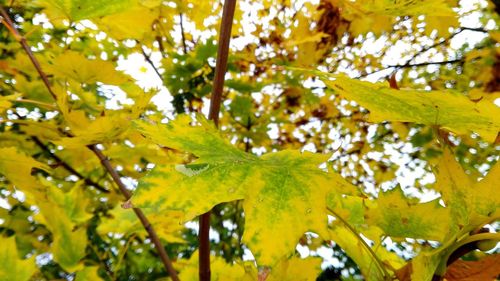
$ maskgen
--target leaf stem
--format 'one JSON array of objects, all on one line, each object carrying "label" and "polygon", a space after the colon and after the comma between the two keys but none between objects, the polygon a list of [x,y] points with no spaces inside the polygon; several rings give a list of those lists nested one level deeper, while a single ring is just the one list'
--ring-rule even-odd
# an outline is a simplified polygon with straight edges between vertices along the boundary
[{"label": "leaf stem", "polygon": [[[232,22],[233,22],[236,0],[225,0],[224,3],[220,29],[217,55],[215,73],[209,111],[208,119],[213,120],[215,126],[218,126],[220,108],[224,83],[224,77],[226,72],[229,49],[229,44],[231,36]],[[209,238],[210,222],[210,211],[201,215],[199,219],[199,281],[210,281],[211,277],[210,262],[210,242]]]},{"label": "leaf stem", "polygon": [[[12,20],[2,5],[0,5],[0,13],[3,18],[2,22],[11,32],[16,39],[21,44],[41,78],[45,86],[54,99],[57,102],[57,97],[51,87],[47,76],[43,71],[39,62],[33,54],[24,37],[21,36],[12,21]],[[150,238],[154,245],[166,270],[172,279],[174,281],[180,281],[174,268],[156,232],[142,211],[137,208],[133,208],[134,212],[141,222],[143,226],[148,233]],[[98,157],[102,164],[118,186],[121,192],[127,200],[131,198],[131,193],[122,182],[116,170],[112,166],[106,156],[98,149],[96,145],[88,145],[87,147]]]},{"label": "leaf stem", "polygon": [[384,277],[384,279],[388,279],[390,276],[381,260],[379,259],[373,250],[366,242],[350,224],[339,215],[332,209],[329,207],[327,207],[327,210],[333,215],[337,218],[356,236],[361,243],[367,250],[375,261],[381,271],[381,272]]}]

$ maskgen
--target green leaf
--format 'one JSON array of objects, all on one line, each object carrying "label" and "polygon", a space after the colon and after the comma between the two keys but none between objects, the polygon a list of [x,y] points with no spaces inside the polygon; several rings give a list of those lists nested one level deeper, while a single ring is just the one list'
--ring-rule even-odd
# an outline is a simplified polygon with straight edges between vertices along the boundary
[{"label": "green leaf", "polygon": [[75,279],[75,281],[98,281],[103,279],[98,275],[98,271],[99,267],[97,266],[86,266],[86,267],[82,269],[83,270],[77,272]]},{"label": "green leaf", "polygon": [[197,118],[198,126],[190,126],[191,119],[187,116],[182,116],[165,126],[153,125],[143,122],[135,122],[139,131],[160,145],[193,153],[198,158],[193,164],[181,165],[158,166],[149,174],[141,180],[132,201],[135,206],[150,208],[160,211],[171,209],[185,211],[187,220],[206,212],[219,203],[243,199],[246,225],[243,240],[251,249],[259,264],[272,266],[281,258],[293,252],[300,237],[306,231],[325,232],[326,222],[326,193],[337,186],[335,174],[321,171],[318,166],[327,160],[327,156],[295,151],[283,151],[264,155],[260,158],[237,149],[221,137],[215,127],[201,116]]},{"label": "green leaf", "polygon": [[[500,108],[488,101],[473,102],[463,95],[452,91],[430,91],[408,90],[396,90],[381,84],[377,84],[351,79],[341,75],[335,75],[318,72],[313,72],[322,77],[325,84],[337,92],[345,99],[353,100],[370,111],[369,121],[378,123],[384,121],[412,122],[429,125],[438,125],[457,134],[466,134],[471,131],[479,133],[483,138],[490,142],[494,141],[500,129]],[[335,78],[334,82],[329,78]]]},{"label": "green leaf", "polygon": [[51,246],[51,251],[56,262],[68,272],[73,272],[83,269],[83,264],[79,262],[85,255],[85,251],[87,244],[87,229],[80,224],[92,217],[86,211],[89,200],[85,198],[82,192],[74,189],[81,189],[81,186],[75,185],[71,191],[65,193],[49,181],[42,179],[41,182],[48,188],[46,197],[38,200],[37,204],[41,212],[36,216],[36,220],[44,224],[51,231],[53,239]]},{"label": "green leaf", "polygon": [[6,238],[0,237],[0,243],[1,247],[0,254],[0,280],[5,281],[25,281],[29,280],[36,270],[35,258],[33,255],[31,258],[23,260],[19,258],[18,251],[17,252],[15,237]]},{"label": "green leaf", "polygon": [[51,251],[53,254],[55,261],[68,272],[74,272],[83,268],[83,264],[79,262],[85,255],[85,249],[87,245],[87,240],[86,229],[84,228],[75,229],[69,218],[65,215],[63,210],[54,207],[49,204],[40,204],[41,214],[42,212],[47,228],[53,233],[53,241],[51,245]]}]

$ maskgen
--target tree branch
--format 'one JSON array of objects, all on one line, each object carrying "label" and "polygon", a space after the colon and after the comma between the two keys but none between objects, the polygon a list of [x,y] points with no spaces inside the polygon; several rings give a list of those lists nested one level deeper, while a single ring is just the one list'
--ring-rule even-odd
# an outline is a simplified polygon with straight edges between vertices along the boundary
[{"label": "tree branch", "polygon": [[[173,281],[180,281],[170,259],[169,258],[156,232],[143,212],[138,208],[133,208],[134,212],[147,232],[157,251],[163,264]],[[126,187],[122,182],[120,177],[109,161],[109,159],[94,145],[89,145],[88,148],[98,157],[102,164],[106,169],[113,179],[119,188],[121,192],[125,197],[128,201],[131,198],[132,194]]]},{"label": "tree branch", "polygon": [[[150,55],[147,54],[144,49],[142,45],[141,44],[140,48],[146,62],[148,62],[155,72],[160,79],[161,80],[163,81],[163,77],[159,71],[159,70],[155,65],[151,59]],[[135,41],[139,44],[141,43],[139,41]]]},{"label": "tree branch", "polygon": [[51,152],[49,148],[37,137],[36,136],[32,136],[31,138],[35,143],[38,146],[45,152],[50,155],[50,157],[54,159],[57,163],[63,167],[68,171],[81,179],[83,179],[86,184],[89,185],[93,186],[97,189],[104,193],[109,193],[110,191],[98,183],[94,181],[88,177],[86,177],[79,172],[77,171],[70,165],[65,161],[55,154]]},{"label": "tree branch", "polygon": [[397,68],[393,71],[397,71],[398,69],[416,66],[422,66],[434,64],[445,64],[447,63],[440,62],[436,63],[418,64],[412,64],[411,62],[416,58],[426,52],[432,49],[444,44],[465,30],[469,30],[471,29],[464,27],[460,27],[457,31],[453,33],[448,37],[443,40],[442,40],[431,45],[423,48],[412,56],[404,63],[400,65],[389,65],[382,69],[379,69],[369,73],[365,73],[356,77],[357,79],[365,77],[391,68]]},{"label": "tree branch", "polygon": [[[226,72],[229,49],[229,45],[234,14],[236,4],[236,0],[224,0],[223,13],[221,22],[215,71],[215,74],[210,104],[210,108],[208,118],[213,121],[216,126],[218,126],[220,108],[224,83],[224,77]],[[199,277],[200,281],[210,281],[211,277],[210,264],[210,243],[209,239],[210,219],[210,211],[200,216],[199,223]]]},{"label": "tree branch", "polygon": [[[160,240],[153,227],[142,211],[137,208],[133,209],[143,226],[148,233],[150,238],[154,245],[167,272],[174,281],[180,281],[174,268]],[[38,61],[27,44],[25,39],[20,35],[7,12],[5,11],[4,7],[0,5],[0,12],[4,19],[3,22],[21,44],[40,76],[44,83],[44,84],[55,100],[57,101],[57,97],[53,91],[46,75],[43,71]],[[113,179],[127,200],[131,198],[131,193],[122,182],[118,174],[109,161],[97,147],[96,145],[88,145],[87,147],[98,157],[102,164]]]},{"label": "tree branch", "polygon": [[441,65],[459,63],[463,63],[465,59],[461,58],[459,59],[445,61],[431,62],[415,63],[413,64],[409,63],[402,65],[389,65],[386,67],[391,68],[397,68],[397,69],[413,67],[418,67],[432,65]]},{"label": "tree branch", "polygon": [[37,59],[35,58],[33,53],[27,43],[25,37],[21,36],[12,20],[6,11],[3,6],[0,5],[0,13],[3,19],[2,22],[6,27],[12,34],[15,39],[20,43],[37,71],[47,89],[55,101],[57,102],[57,97],[51,88],[50,83],[47,76],[41,69],[41,67]]}]

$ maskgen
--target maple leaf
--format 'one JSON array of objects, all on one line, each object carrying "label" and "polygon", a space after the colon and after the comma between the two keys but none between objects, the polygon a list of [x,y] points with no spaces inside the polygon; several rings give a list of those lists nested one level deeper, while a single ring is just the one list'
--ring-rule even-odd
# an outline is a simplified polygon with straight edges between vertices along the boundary
[{"label": "maple leaf", "polygon": [[19,258],[15,237],[5,238],[0,236],[0,245],[2,245],[2,249],[0,252],[0,280],[7,281],[25,281],[30,280],[30,277],[34,274],[36,270],[35,257],[33,256],[28,259],[22,260]]},{"label": "maple leaf", "polygon": [[272,266],[281,258],[293,251],[301,235],[307,231],[323,232],[326,226],[325,198],[330,189],[336,189],[342,193],[342,187],[337,187],[337,179],[333,173],[327,173],[319,169],[319,165],[327,160],[328,156],[294,151],[284,151],[268,154],[258,157],[239,150],[222,138],[214,126],[200,115],[197,119],[198,126],[190,126],[191,117],[184,115],[166,125],[152,125],[145,122],[136,122],[137,129],[156,143],[167,147],[192,153],[199,158],[191,164],[158,166],[145,177],[141,179],[132,200],[135,207],[152,208],[158,211],[171,209],[184,211],[188,220],[206,212],[219,203],[237,200],[242,200],[245,213],[245,229],[243,240],[251,249],[259,264]]},{"label": "maple leaf", "polygon": [[377,225],[383,230],[385,234],[397,238],[415,238],[439,241],[443,241],[448,234],[450,210],[439,205],[439,199],[434,200],[426,203],[415,203],[406,198],[400,189],[396,189],[391,191],[379,194],[378,200],[376,202],[376,208],[371,209],[367,215],[369,224]]},{"label": "maple leaf", "polygon": [[[450,91],[440,91],[396,90],[382,84],[375,84],[348,78],[342,75],[333,75],[317,71],[313,73],[322,77],[325,84],[333,89],[346,99],[353,100],[370,111],[369,121],[378,123],[384,121],[412,122],[429,125],[438,125],[457,134],[466,134],[472,131],[479,133],[485,139],[490,142],[494,141],[500,129],[500,121],[497,117],[500,113],[500,108],[491,102],[472,102],[466,96]],[[335,78],[334,82],[329,78]]]},{"label": "maple leaf", "polygon": [[87,233],[86,228],[79,226],[92,217],[86,210],[90,200],[86,199],[78,185],[74,186],[71,191],[65,193],[52,183],[42,178],[41,182],[47,189],[44,197],[38,197],[36,203],[41,212],[35,216],[35,220],[46,225],[47,228],[52,232],[53,239],[51,246],[51,250],[54,260],[63,268],[69,272],[74,272],[83,269],[84,265],[80,261],[85,255],[85,251],[87,244]]},{"label": "maple leaf", "polygon": [[[129,235],[133,233],[138,233],[142,236],[146,236],[146,231],[132,209],[126,209],[121,206],[117,206],[111,210],[108,217],[103,217],[102,220],[97,229],[100,234],[116,233]],[[178,223],[181,214],[178,212],[169,212],[165,214],[160,214],[153,212],[145,212],[145,214],[148,218],[150,222],[155,228],[160,238],[170,242],[183,243],[184,241],[181,237],[180,233],[184,228],[184,226]]]},{"label": "maple leaf", "polygon": [[88,266],[83,269],[77,272],[75,277],[75,281],[90,281],[88,280],[96,281],[103,280],[98,274],[98,272],[99,266]]},{"label": "maple leaf", "polygon": [[37,187],[37,183],[35,177],[31,176],[31,172],[33,168],[43,169],[47,171],[50,170],[49,167],[20,152],[14,147],[7,147],[3,148],[0,148],[0,173],[4,175],[15,185],[25,191],[29,192],[33,190]]},{"label": "maple leaf", "polygon": [[138,1],[134,0],[76,0],[41,0],[36,3],[45,8],[45,12],[53,19],[68,18],[75,21],[85,19],[89,19],[120,12],[134,5]]},{"label": "maple leaf", "polygon": [[53,58],[49,59],[45,67],[49,73],[80,83],[90,84],[98,81],[105,84],[118,85],[125,83],[131,79],[129,76],[119,71],[117,71],[115,66],[112,62],[99,59],[89,59],[82,54],[74,51],[66,51]]},{"label": "maple leaf", "polygon": [[464,171],[454,157],[450,150],[446,148],[435,170],[436,176],[436,182],[434,189],[440,192],[443,200],[450,214],[446,222],[441,222],[440,224],[448,224],[449,229],[442,242],[441,246],[437,248],[423,251],[411,261],[411,280],[431,280],[437,269],[446,267],[447,258],[453,248],[456,239],[483,225],[496,216],[500,205],[500,197],[496,191],[498,185],[499,173],[498,163],[493,167],[483,180],[476,182],[472,181]]}]

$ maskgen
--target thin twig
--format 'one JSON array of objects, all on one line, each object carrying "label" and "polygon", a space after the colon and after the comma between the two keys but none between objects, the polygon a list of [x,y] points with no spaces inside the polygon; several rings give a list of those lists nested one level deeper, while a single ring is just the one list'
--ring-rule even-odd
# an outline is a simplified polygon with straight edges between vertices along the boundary
[{"label": "thin twig", "polygon": [[[167,272],[174,281],[180,281],[174,268],[160,240],[153,227],[142,211],[135,207],[133,210],[141,222],[143,226],[148,233],[150,238],[154,245]],[[57,102],[57,98],[52,89],[46,75],[43,71],[38,61],[27,44],[25,39],[21,36],[12,22],[11,18],[5,10],[3,6],[0,5],[0,12],[4,19],[4,23],[18,40],[23,47],[43,81],[47,89]],[[120,177],[107,158],[97,147],[96,145],[88,145],[87,147],[97,156],[118,187],[127,200],[131,198],[131,193],[122,182]]]},{"label": "thin twig", "polygon": [[450,60],[446,61],[430,62],[416,63],[412,64],[396,65],[389,65],[386,67],[391,68],[396,68],[398,69],[412,67],[418,67],[432,65],[442,65],[449,64],[460,63],[464,62],[464,59],[462,58],[458,59]]},{"label": "thin twig", "polygon": [[182,41],[183,50],[184,54],[186,54],[188,53],[187,49],[185,36],[183,22],[183,14],[181,13],[179,14],[180,20],[180,26]]},{"label": "thin twig", "polygon": [[0,13],[3,18],[2,22],[6,27],[13,35],[14,38],[20,43],[30,59],[32,63],[36,69],[47,89],[55,101],[57,101],[57,97],[51,88],[50,83],[47,76],[41,69],[41,67],[37,59],[35,58],[33,53],[27,43],[25,37],[21,36],[12,20],[6,11],[3,6],[0,5]]},{"label": "thin twig", "polygon": [[[147,63],[148,62],[155,72],[160,79],[161,80],[163,81],[163,77],[159,70],[151,59],[150,55],[147,54],[144,49],[143,46],[140,46],[141,52],[143,55],[143,56]],[[137,41],[138,44],[141,44],[139,43],[141,42]]]},{"label": "thin twig", "polygon": [[94,181],[88,177],[86,177],[79,172],[77,171],[70,165],[65,161],[51,151],[38,137],[34,136],[30,137],[35,143],[38,146],[52,158],[60,165],[66,169],[68,171],[79,178],[84,180],[84,182],[88,185],[94,186],[97,189],[104,193],[108,193],[111,192],[98,183]]},{"label": "thin twig", "polygon": [[[218,126],[220,108],[224,83],[224,77],[226,72],[229,49],[229,45],[234,14],[236,4],[236,0],[224,0],[223,12],[220,29],[215,74],[208,118],[213,121],[216,126]],[[200,281],[210,281],[211,276],[210,265],[210,243],[209,239],[210,219],[210,211],[200,216],[199,223],[199,277]]]},{"label": "thin twig", "polygon": [[[419,56],[428,51],[439,46],[444,44],[465,30],[470,30],[470,29],[463,27],[462,27],[445,39],[423,48],[408,59],[405,63],[398,65],[390,65],[385,67],[381,69],[376,70],[369,73],[365,73],[355,78],[357,79],[369,76],[376,73],[387,70],[391,68],[395,68],[393,72],[398,70],[398,69],[416,66],[420,66],[422,65],[413,64],[412,66],[412,61]],[[426,65],[435,64],[443,64],[438,62],[439,63],[430,63]]]}]

